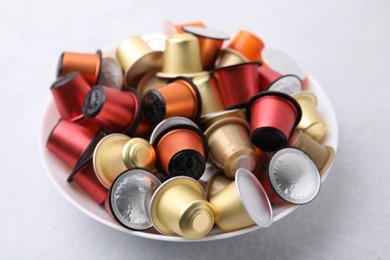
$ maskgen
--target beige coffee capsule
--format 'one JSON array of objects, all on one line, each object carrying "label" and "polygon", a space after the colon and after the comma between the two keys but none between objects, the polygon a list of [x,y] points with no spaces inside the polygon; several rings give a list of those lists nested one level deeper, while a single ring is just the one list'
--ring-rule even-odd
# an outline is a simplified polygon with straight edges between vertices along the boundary
[{"label": "beige coffee capsule", "polygon": [[199,76],[193,78],[193,82],[197,87],[199,91],[202,101],[202,108],[201,117],[205,116],[205,115],[217,112],[224,111],[224,107],[223,102],[220,95],[215,78],[211,77],[209,73],[205,75]]},{"label": "beige coffee capsule", "polygon": [[210,151],[210,159],[219,167],[223,169],[225,175],[229,178],[234,178],[237,169],[244,168],[250,171],[254,170],[259,160],[259,158],[250,141],[250,126],[246,121],[236,118],[227,118],[218,121],[212,125],[205,131],[205,135],[208,140]]},{"label": "beige coffee capsule", "polygon": [[201,185],[203,189],[205,192],[205,198],[208,200],[217,193],[225,187],[232,182],[232,180],[225,177],[220,169],[217,168],[213,165],[209,163],[206,165],[206,169],[204,173],[198,181]]},{"label": "beige coffee capsule", "polygon": [[332,147],[328,146],[324,146],[319,143],[308,135],[304,133],[301,129],[295,129],[289,141],[289,146],[297,148],[307,153],[313,160],[316,164],[320,171],[321,175],[326,172],[334,160],[335,155],[335,151]]},{"label": "beige coffee capsule", "polygon": [[301,108],[302,112],[302,117],[297,127],[303,130],[307,134],[317,141],[321,143],[326,136],[327,132],[327,127],[316,107],[317,105],[317,100],[316,96],[312,93],[307,91],[305,91],[294,95],[294,99],[298,102]]},{"label": "beige coffee capsule", "polygon": [[98,178],[102,185],[108,188],[112,185],[112,183],[118,175],[131,168],[142,168],[151,171],[155,168],[156,156],[154,148],[149,143],[149,142],[141,138],[129,138],[128,136],[121,134],[110,134],[102,139],[97,145],[94,151],[93,158],[93,167]]},{"label": "beige coffee capsule", "polygon": [[146,73],[152,70],[160,70],[162,65],[163,52],[154,50],[138,36],[129,36],[120,43],[117,48],[116,52],[116,56],[118,61],[122,68],[125,72],[124,76],[124,80],[125,86],[130,86],[135,87],[138,83],[142,76]]},{"label": "beige coffee capsule", "polygon": [[202,188],[198,182],[191,178],[184,176],[178,176],[170,179],[161,185],[154,194],[151,201],[150,206],[151,219],[156,230],[163,234],[170,235],[177,234],[188,239],[197,239],[206,236],[212,228],[214,224],[214,213],[211,204],[204,199],[204,193]]},{"label": "beige coffee capsule", "polygon": [[238,169],[235,177],[235,181],[230,184],[211,198],[210,202],[214,209],[216,225],[226,232],[237,230],[257,224],[262,227],[267,227],[271,225],[273,218],[271,205],[266,193],[261,184],[252,173],[245,169]]},{"label": "beige coffee capsule", "polygon": [[225,67],[238,64],[245,63],[249,62],[249,60],[243,55],[239,52],[233,49],[229,48],[226,48],[222,50],[218,60],[215,67],[218,68]]},{"label": "beige coffee capsule", "polygon": [[137,89],[141,96],[142,98],[146,92],[152,89],[154,89],[158,87],[166,85],[168,83],[168,79],[161,78],[156,76],[157,71],[149,71],[148,73],[144,74],[138,84]]},{"label": "beige coffee capsule", "polygon": [[239,108],[237,109],[225,110],[205,115],[204,116],[200,118],[198,125],[200,126],[202,130],[205,130],[213,124],[221,120],[221,119],[230,118],[237,118],[241,119],[246,120],[245,109],[243,108]]},{"label": "beige coffee capsule", "polygon": [[158,77],[167,78],[174,78],[178,76],[193,77],[203,75],[208,73],[202,70],[201,58],[199,45],[197,37],[193,35],[185,33],[179,33],[181,34],[176,34],[169,37],[166,42],[166,48],[164,52],[163,58],[163,62],[162,71],[158,72],[157,75]]}]

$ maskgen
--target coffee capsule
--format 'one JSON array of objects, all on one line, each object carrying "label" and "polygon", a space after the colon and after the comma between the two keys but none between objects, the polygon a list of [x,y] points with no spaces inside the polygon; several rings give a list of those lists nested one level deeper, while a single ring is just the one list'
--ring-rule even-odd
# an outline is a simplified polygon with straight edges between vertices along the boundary
[{"label": "coffee capsule", "polygon": [[196,86],[191,79],[183,77],[177,77],[168,84],[149,91],[143,96],[143,110],[145,115],[151,122],[156,124],[167,118],[175,116],[181,116],[197,121],[200,117],[202,106],[202,100],[199,92]]},{"label": "coffee capsule", "polygon": [[294,95],[294,99],[298,102],[301,107],[302,111],[302,117],[300,122],[297,127],[303,130],[307,134],[317,141],[321,143],[325,138],[327,134],[327,126],[323,120],[319,112],[316,107],[317,105],[317,98],[313,93],[305,91],[301,93]]},{"label": "coffee capsule", "polygon": [[302,81],[296,76],[291,74],[285,75],[281,75],[273,70],[267,66],[263,65],[264,66],[259,67],[258,71],[259,75],[259,88],[260,92],[265,90],[282,92],[291,96],[292,96],[302,91],[302,86],[303,88]]},{"label": "coffee capsule", "polygon": [[173,117],[163,121],[159,124],[156,127],[151,135],[150,142],[156,150],[158,161],[157,165],[158,169],[172,177],[186,175],[198,180],[204,172],[209,150],[207,139],[197,126],[197,125],[190,120],[183,117]]},{"label": "coffee capsule", "polygon": [[123,75],[122,70],[119,64],[115,58],[109,57],[105,57],[102,59],[102,63],[101,70],[98,85],[101,85],[109,87],[120,90],[122,88],[123,84]]},{"label": "coffee capsule", "polygon": [[202,70],[202,66],[201,57],[198,39],[193,35],[184,33],[182,34],[176,34],[169,37],[166,42],[166,48],[164,52],[163,59],[163,64],[162,71],[158,72],[157,75],[158,77],[167,78],[174,78],[179,76],[192,77],[207,74],[207,72]]},{"label": "coffee capsule", "polygon": [[121,91],[114,89],[105,87],[100,85],[95,85],[88,93],[84,100],[83,107],[83,115],[88,119],[98,124],[107,131],[111,133],[114,132],[126,133],[130,135],[134,132],[140,122],[142,110],[141,109],[141,102],[140,97],[136,90],[132,88],[126,89],[125,91]]},{"label": "coffee capsule", "polygon": [[150,218],[149,207],[150,202],[153,195],[161,183],[153,174],[146,170],[142,169],[131,169],[124,172],[117,177],[112,184],[108,197],[109,211],[110,215],[112,215],[116,221],[125,227],[134,230],[144,230],[153,226]]},{"label": "coffee capsule", "polygon": [[192,82],[196,85],[201,97],[202,102],[201,117],[203,117],[209,114],[222,111],[224,110],[224,105],[220,94],[218,88],[217,83],[215,79],[209,75],[204,75],[202,76],[194,77]]},{"label": "coffee capsule", "polygon": [[222,111],[213,113],[206,115],[200,119],[198,124],[201,129],[205,130],[213,124],[223,119],[228,118],[237,118],[241,119],[246,120],[245,108],[239,108],[237,109],[226,110]]},{"label": "coffee capsule", "polygon": [[260,183],[252,173],[245,169],[238,169],[235,177],[235,181],[231,183],[212,197],[211,196],[210,202],[214,209],[215,215],[215,221],[216,225],[226,232],[237,230],[257,224],[262,227],[267,227],[271,225],[273,218],[271,205],[266,193]]},{"label": "coffee capsule", "polygon": [[301,129],[295,129],[289,141],[289,146],[295,147],[307,153],[313,160],[316,164],[320,171],[320,174],[323,175],[330,167],[334,160],[335,154],[335,150],[330,146],[324,146],[319,143],[308,135],[304,133]]},{"label": "coffee capsule", "polygon": [[82,76],[78,72],[74,72],[66,75],[58,77],[55,82],[51,85],[50,89],[57,108],[61,118],[69,120],[74,120],[82,115],[82,107],[83,101],[85,97],[91,88]]},{"label": "coffee capsule", "polygon": [[264,47],[264,44],[260,38],[254,34],[248,31],[242,30],[237,33],[237,34],[233,39],[229,45],[228,47],[235,50],[239,52],[243,55],[250,61],[257,61],[261,60],[261,53]]},{"label": "coffee capsule", "polygon": [[277,72],[282,75],[292,74],[298,76],[302,81],[303,85],[303,89],[306,89],[308,84],[308,76],[306,72],[302,68],[300,64],[294,59],[286,53],[280,50],[269,48],[264,48],[261,53],[262,61],[273,70]]},{"label": "coffee capsule", "polygon": [[201,56],[202,64],[204,70],[209,70],[213,68],[216,60],[218,57],[222,45],[224,40],[229,40],[230,36],[222,32],[209,28],[197,26],[184,25],[182,28],[185,32],[195,35],[198,38],[199,42]]},{"label": "coffee capsule", "polygon": [[186,32],[181,28],[186,25],[192,26],[205,27],[206,27],[204,23],[201,21],[189,22],[181,24],[175,24],[171,21],[166,21],[164,24],[164,31],[166,35],[170,36],[175,34],[184,33]]},{"label": "coffee capsule", "polygon": [[165,49],[165,44],[167,37],[166,35],[158,33],[152,33],[141,36],[141,38],[145,43],[149,45],[149,47],[156,51],[164,51]]},{"label": "coffee capsule", "polygon": [[224,174],[229,178],[233,179],[238,168],[244,168],[250,171],[254,170],[259,159],[257,154],[254,150],[249,138],[250,130],[250,126],[246,121],[236,118],[227,118],[219,121],[210,126],[205,132],[205,135],[208,140],[210,151],[210,158],[218,167],[223,169]]},{"label": "coffee capsule", "polygon": [[72,169],[77,165],[80,160],[84,158],[84,154],[91,149],[93,149],[99,141],[102,135],[97,134],[82,126],[75,123],[64,120],[59,120],[58,124],[54,127],[48,138],[46,145],[49,151],[50,151],[60,159]]},{"label": "coffee capsule", "polygon": [[143,75],[152,70],[157,70],[161,69],[162,63],[162,52],[154,50],[138,36],[129,36],[120,43],[117,48],[116,53],[117,59],[122,68],[125,72],[124,76],[124,80],[125,86],[130,86],[135,87]]},{"label": "coffee capsule", "polygon": [[88,160],[76,170],[74,170],[67,180],[69,182],[74,182],[85,192],[98,204],[102,204],[105,200],[108,194],[108,189],[101,184],[97,178],[94,170],[92,164],[92,160]]},{"label": "coffee capsule", "polygon": [[151,71],[147,73],[146,73],[141,79],[137,87],[137,91],[140,93],[141,97],[143,97],[147,91],[166,85],[168,83],[169,79],[167,79],[161,78],[156,76],[156,71]]},{"label": "coffee capsule", "polygon": [[230,66],[238,64],[245,63],[249,62],[249,60],[243,55],[239,52],[233,49],[229,48],[226,48],[222,50],[218,59],[215,67],[218,68]]},{"label": "coffee capsule", "polygon": [[304,152],[296,148],[288,147],[279,150],[273,154],[269,161],[266,174],[262,176],[261,181],[265,189],[272,204],[276,204],[285,202],[296,205],[306,204],[312,201],[317,195],[320,189],[320,176],[319,171],[314,161]]},{"label": "coffee capsule", "polygon": [[151,171],[155,168],[156,156],[154,148],[149,143],[149,142],[141,138],[129,138],[128,136],[121,134],[110,134],[102,139],[95,148],[93,156],[93,165],[97,176],[99,180],[105,187],[109,188],[116,177],[123,172],[132,168],[142,168]]},{"label": "coffee capsule", "polygon": [[267,91],[258,94],[249,101],[246,108],[247,117],[251,125],[251,139],[253,144],[262,150],[267,152],[271,152],[281,147],[286,146],[289,138],[293,129],[300,121],[302,113],[299,104],[290,96],[280,92]]},{"label": "coffee capsule", "polygon": [[259,92],[258,81],[258,67],[262,64],[259,62],[249,62],[247,63],[238,64],[230,66],[218,68],[213,71],[214,76],[216,77],[218,88],[222,98],[224,105],[226,109],[230,109],[244,107],[251,97]]},{"label": "coffee capsule", "polygon": [[185,176],[181,176],[170,179],[161,185],[153,195],[150,205],[151,218],[154,226],[160,233],[167,235],[172,235],[177,234],[188,239],[198,239],[207,235],[214,225],[214,215],[212,206],[204,198],[204,193],[200,184],[193,179]]},{"label": "coffee capsule", "polygon": [[95,54],[82,53],[70,52],[63,52],[60,57],[58,64],[57,73],[57,77],[63,76],[75,72],[79,72],[80,74],[86,81],[90,86],[96,85],[99,80],[102,62],[102,54],[100,50]]}]

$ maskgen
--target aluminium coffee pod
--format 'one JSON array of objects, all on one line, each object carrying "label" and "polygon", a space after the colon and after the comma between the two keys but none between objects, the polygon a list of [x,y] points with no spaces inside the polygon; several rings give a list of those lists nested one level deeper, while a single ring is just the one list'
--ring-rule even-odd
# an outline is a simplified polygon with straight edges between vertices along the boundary
[{"label": "aluminium coffee pod", "polygon": [[298,93],[302,91],[303,84],[301,80],[296,76],[291,74],[285,75],[281,75],[273,70],[267,66],[264,65],[258,68],[259,78],[259,92],[267,90],[270,91],[277,91],[285,93],[291,96]]},{"label": "aluminium coffee pod", "polygon": [[226,48],[221,51],[218,59],[215,66],[216,68],[225,67],[238,64],[249,62],[249,60],[243,55],[239,52],[233,49],[229,48]]},{"label": "aluminium coffee pod", "polygon": [[227,178],[224,176],[222,171],[213,165],[209,163],[206,164],[206,169],[204,173],[198,181],[201,185],[205,193],[205,198],[208,200],[232,182],[232,180]]},{"label": "aluminium coffee pod", "polygon": [[116,53],[116,57],[124,72],[124,80],[125,86],[135,87],[138,83],[142,76],[149,71],[153,70],[157,70],[161,69],[162,63],[162,52],[154,50],[138,36],[129,36],[120,43],[117,48]]},{"label": "aluminium coffee pod", "polygon": [[261,53],[264,47],[264,44],[262,40],[257,36],[249,31],[242,30],[237,33],[237,34],[233,39],[229,45],[228,47],[235,50],[239,52],[247,58],[248,60],[253,61],[257,61],[261,60]]},{"label": "aluminium coffee pod", "polygon": [[63,76],[59,76],[50,88],[52,95],[61,118],[65,119],[70,120],[74,119],[82,115],[82,107],[84,99],[87,94],[91,88],[82,76],[78,72],[74,72]]},{"label": "aluminium coffee pod", "polygon": [[258,68],[261,64],[261,62],[246,62],[248,63],[243,63],[215,69],[213,73],[216,78],[219,91],[221,95],[224,105],[226,109],[230,109],[244,107],[250,98],[259,92],[258,81]]},{"label": "aluminium coffee pod", "polygon": [[121,91],[99,85],[95,85],[88,93],[84,100],[82,112],[84,116],[88,119],[98,124],[107,131],[111,133],[114,132],[126,133],[130,135],[134,132],[140,122],[142,110],[141,109],[141,101],[138,92],[133,88],[129,88],[124,91]]},{"label": "aluminium coffee pod", "polygon": [[254,170],[259,160],[257,153],[256,153],[250,140],[250,126],[246,121],[236,118],[227,118],[219,121],[210,126],[205,132],[205,135],[208,141],[210,149],[210,158],[212,162],[216,164],[219,168],[223,169],[224,174],[229,178],[234,179],[237,169],[244,168],[250,171]]},{"label": "aluminium coffee pod", "polygon": [[330,146],[324,146],[319,143],[308,135],[304,133],[301,129],[295,129],[289,141],[289,146],[295,147],[307,153],[313,160],[316,164],[320,171],[320,174],[323,175],[329,168],[333,162],[335,157],[335,150]]},{"label": "aluminium coffee pod", "polygon": [[149,71],[149,72],[142,76],[141,80],[139,82],[137,88],[137,90],[140,94],[142,98],[148,90],[154,89],[158,87],[166,85],[168,83],[169,79],[161,78],[156,76],[156,71]]},{"label": "aluminium coffee pod", "polygon": [[165,44],[167,37],[166,35],[158,33],[149,33],[151,34],[146,34],[142,36],[141,37],[142,40],[147,44],[154,50],[159,51],[164,51],[165,49]]},{"label": "aluminium coffee pod", "polygon": [[188,118],[194,121],[198,120],[200,116],[202,107],[202,100],[199,92],[196,86],[191,79],[184,77],[177,77],[166,85],[150,90],[144,95],[142,104],[144,113],[151,122],[156,124],[167,118],[175,116],[180,116]]},{"label": "aluminium coffee pod", "polygon": [[251,139],[253,144],[265,152],[272,152],[281,147],[286,146],[291,133],[295,126],[297,126],[300,121],[302,113],[299,105],[294,98],[284,93],[272,91],[265,91],[267,92],[262,92],[253,97],[248,103],[246,109],[246,113],[251,126]]},{"label": "aluminium coffee pod", "polygon": [[101,184],[97,178],[94,170],[91,159],[87,160],[81,165],[71,173],[67,180],[69,182],[73,182],[77,183],[80,188],[85,192],[98,204],[102,204],[105,200],[108,194],[108,189]]},{"label": "aluminium coffee pod", "polygon": [[265,189],[272,204],[276,204],[285,202],[296,205],[306,204],[312,201],[317,195],[320,189],[320,176],[319,171],[314,161],[303,151],[292,147],[286,147],[275,152],[269,160],[266,174],[262,174],[261,181]]},{"label": "aluminium coffee pod", "polygon": [[97,85],[101,85],[113,88],[118,90],[122,89],[123,83],[123,75],[122,70],[119,64],[115,58],[109,57],[105,57],[102,59],[102,63],[100,75]]},{"label": "aluminium coffee pod", "polygon": [[192,79],[194,84],[196,85],[201,97],[202,103],[201,114],[201,118],[209,114],[217,112],[224,111],[224,105],[220,94],[218,88],[217,83],[214,77],[210,77],[212,76],[208,74],[201,76],[195,77]]},{"label": "aluminium coffee pod", "polygon": [[208,156],[209,148],[207,140],[203,133],[193,121],[183,117],[173,117],[163,121],[156,126],[150,138],[150,142],[155,149],[158,159],[157,164],[157,168],[171,177],[185,175],[198,180],[205,171],[205,166]]},{"label": "aluminium coffee pod", "polygon": [[298,102],[301,107],[302,111],[302,117],[300,122],[297,127],[303,130],[307,134],[317,141],[321,143],[325,138],[327,134],[327,126],[323,120],[317,108],[317,99],[315,95],[310,92],[306,91],[301,93],[294,95],[294,99]]},{"label": "aluminium coffee pod", "polygon": [[204,70],[209,70],[213,68],[216,60],[218,57],[222,45],[224,41],[229,39],[230,36],[222,32],[207,27],[193,26],[189,25],[185,25],[181,28],[186,32],[194,35],[198,38],[199,42],[201,56],[202,64]]},{"label": "aluminium coffee pod", "polygon": [[192,26],[205,27],[207,26],[201,21],[189,22],[188,22],[180,24],[175,24],[171,21],[166,21],[164,24],[164,33],[169,36],[172,35],[181,33],[185,33],[185,31],[181,28],[186,25]]},{"label": "aluminium coffee pod", "polygon": [[166,48],[163,55],[163,62],[162,71],[158,72],[157,75],[158,77],[167,78],[174,78],[178,76],[193,77],[205,74],[208,72],[202,70],[202,66],[201,57],[198,39],[192,34],[183,33],[181,34],[176,34],[169,37],[166,42]]},{"label": "aluminium coffee pod", "polygon": [[134,230],[144,230],[152,227],[149,210],[149,204],[154,193],[161,184],[158,178],[148,171],[143,169],[131,169],[124,172],[117,177],[112,184],[108,197],[108,208],[109,214],[113,216],[116,221],[125,227]]},{"label": "aluminium coffee pod", "polygon": [[286,53],[280,50],[269,48],[264,48],[261,53],[262,59],[264,63],[275,71],[282,75],[292,74],[298,76],[302,81],[303,85],[303,89],[306,89],[308,84],[308,76],[301,66],[296,60]]},{"label": "aluminium coffee pod", "polygon": [[95,54],[84,53],[70,52],[63,52],[60,57],[58,64],[57,71],[57,77],[63,76],[69,74],[73,72],[79,72],[86,81],[90,86],[96,85],[99,80],[101,70],[102,62],[102,54],[99,49]]},{"label": "aluminium coffee pod", "polygon": [[209,202],[204,199],[204,193],[199,183],[193,179],[185,176],[178,176],[180,177],[171,178],[160,186],[154,194],[151,201],[150,206],[151,219],[156,230],[165,235],[172,235],[177,234],[188,239],[198,239],[207,235],[214,225],[214,214],[213,209]]},{"label": "aluminium coffee pod", "polygon": [[97,145],[94,151],[93,158],[93,166],[97,176],[102,185],[109,188],[116,177],[120,174],[128,169],[135,168],[142,168],[151,171],[155,168],[156,156],[154,148],[149,143],[149,142],[141,138],[129,138],[128,136],[121,134],[110,134],[103,138]]},{"label": "aluminium coffee pod", "polygon": [[84,155],[88,153],[92,149],[93,149],[103,136],[99,133],[96,133],[76,123],[61,119],[53,129],[48,138],[46,145],[47,149],[55,155],[71,168],[76,167],[79,161],[86,159]]},{"label": "aluminium coffee pod", "polygon": [[267,227],[271,225],[273,220],[271,204],[266,193],[261,184],[251,172],[241,168],[236,171],[235,181],[230,184],[211,198],[210,202],[214,209],[215,215],[215,222],[217,226],[226,232],[237,230],[257,224],[262,227]]}]

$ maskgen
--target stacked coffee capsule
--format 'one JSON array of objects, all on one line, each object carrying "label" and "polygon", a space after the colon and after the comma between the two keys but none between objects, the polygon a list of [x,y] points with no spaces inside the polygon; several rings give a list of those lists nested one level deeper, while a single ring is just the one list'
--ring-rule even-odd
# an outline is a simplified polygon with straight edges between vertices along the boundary
[{"label": "stacked coffee capsule", "polygon": [[327,133],[327,127],[318,110],[316,96],[307,90],[307,75],[292,58],[280,51],[264,47],[263,41],[253,33],[242,30],[229,41],[230,35],[210,28],[201,22],[178,24],[167,22],[164,26],[165,34],[149,34],[141,36],[130,36],[121,41],[114,50],[85,53],[64,52],[60,57],[57,72],[57,78],[50,88],[61,118],[48,137],[47,148],[69,167],[69,182],[75,181],[97,204],[104,206],[108,214],[126,228],[179,236],[189,239],[198,239],[207,235],[214,227],[226,232],[238,230],[254,225],[269,227],[273,219],[273,208],[280,205],[301,205],[312,201],[319,192],[322,174],[327,171],[334,159],[335,152],[332,147],[322,145]]}]

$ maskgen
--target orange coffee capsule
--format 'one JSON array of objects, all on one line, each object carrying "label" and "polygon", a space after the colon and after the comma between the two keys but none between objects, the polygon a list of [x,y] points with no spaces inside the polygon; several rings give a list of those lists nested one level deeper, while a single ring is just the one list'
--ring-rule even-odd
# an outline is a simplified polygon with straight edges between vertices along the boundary
[{"label": "orange coffee capsule", "polygon": [[232,49],[236,50],[242,54],[248,59],[251,61],[257,61],[261,60],[261,52],[264,47],[264,44],[262,40],[257,36],[249,31],[242,30],[238,32],[238,33],[233,39],[229,45],[228,47]]}]

